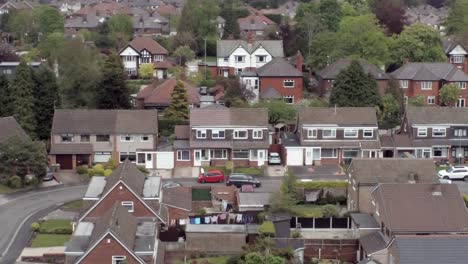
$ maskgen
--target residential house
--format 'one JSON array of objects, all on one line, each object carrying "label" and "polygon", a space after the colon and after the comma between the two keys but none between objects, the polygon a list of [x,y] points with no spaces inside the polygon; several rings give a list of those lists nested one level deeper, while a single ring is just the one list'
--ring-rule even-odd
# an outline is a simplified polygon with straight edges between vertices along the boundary
[{"label": "residential house", "polygon": [[448,58],[450,63],[452,64],[463,71],[467,74],[468,74],[468,43],[466,42],[461,41],[456,38],[452,37],[451,37],[444,39],[443,45],[444,51]]},{"label": "residential house", "polygon": [[138,36],[147,36],[145,37],[159,36],[165,34],[169,31],[169,20],[157,12],[153,12],[151,13],[144,13],[140,15],[135,15],[132,17],[133,29],[134,34]]},{"label": "residential house", "polygon": [[[170,105],[171,95],[177,84],[177,80],[174,78],[170,78],[159,82],[154,82],[139,91],[136,97],[136,108],[141,109],[157,109],[160,114]],[[185,82],[183,82],[185,88],[187,92],[188,98],[188,102],[191,107],[198,107],[200,104],[200,95],[197,88]]]},{"label": "residential house", "polygon": [[155,152],[157,144],[158,123],[157,114],[154,110],[112,110],[76,109],[72,110],[62,109],[56,109],[54,115],[51,136],[51,144],[49,156],[52,164],[59,163],[61,169],[73,169],[82,164],[103,163],[112,158],[115,162],[120,163],[127,159],[139,165],[143,165],[147,168],[155,168]]},{"label": "residential house", "polygon": [[23,0],[7,0],[7,1],[1,4],[0,5],[0,15],[10,13],[11,10],[31,10],[35,8],[40,5],[39,1],[35,0],[27,0],[29,1]]},{"label": "residential house", "polygon": [[[4,62],[0,62],[0,74],[3,74],[10,78],[14,78],[16,74],[17,67],[18,67],[20,63],[19,61],[15,62],[11,62],[3,61]],[[34,69],[35,69],[39,68],[42,64],[42,62],[28,62],[28,65]]]},{"label": "residential house", "polygon": [[409,99],[419,96],[423,96],[425,102],[429,105],[433,105],[442,104],[439,100],[439,91],[444,85],[453,83],[458,85],[462,91],[458,100],[454,105],[458,107],[465,107],[468,96],[467,87],[468,79],[468,75],[455,66],[449,63],[407,63],[390,74],[396,79],[399,80],[401,88],[403,91],[406,104]]},{"label": "residential house", "polygon": [[252,109],[248,108],[228,108],[218,105],[212,105],[202,108],[193,108],[190,112],[190,126],[176,127],[176,139],[174,142],[174,150],[176,157],[175,166],[221,166],[226,164],[226,162],[231,161],[237,166],[261,166],[265,164],[267,160],[267,152],[269,145],[268,116],[267,109],[260,108],[255,110],[255,115],[252,114]]},{"label": "residential house", "polygon": [[292,19],[295,17],[297,9],[300,3],[300,2],[292,0],[289,0],[282,4],[277,7],[278,8],[261,9],[260,12],[265,15],[271,14],[272,15],[279,15],[288,17]]},{"label": "residential house", "polygon": [[253,70],[262,67],[276,57],[284,57],[283,44],[281,40],[268,40],[252,41],[250,38],[248,41],[240,40],[221,40],[217,41],[217,62],[215,68],[217,73],[216,76],[221,76],[225,77],[237,75],[246,70]]},{"label": "residential house", "polygon": [[29,139],[29,137],[26,133],[18,123],[13,116],[9,116],[11,117],[0,117],[0,143],[4,143],[5,142],[9,139],[13,137],[21,137],[19,138]]},{"label": "residential house", "polygon": [[69,242],[67,242],[65,251],[66,259],[65,263],[82,264],[111,263],[115,264],[120,263],[145,264],[156,263],[158,254],[157,222],[151,219],[144,219],[133,216],[126,207],[122,206],[116,202],[112,207],[107,210],[101,217],[81,222],[77,224]]},{"label": "residential house", "polygon": [[261,99],[268,100],[283,100],[288,103],[292,104],[301,100],[303,92],[303,85],[302,64],[297,65],[298,69],[295,65],[291,65],[290,62],[283,58],[279,57],[280,58],[274,58],[269,62],[254,71],[245,71],[240,74],[240,81],[245,85],[247,89],[251,90],[255,96],[252,100],[253,102],[257,102]]},{"label": "residential house", "polygon": [[[347,59],[341,59],[329,65],[325,68],[317,72],[316,76],[319,83],[319,94],[322,96],[329,96],[333,88],[333,84],[336,80],[339,73],[349,67],[352,61],[353,60]],[[363,69],[366,74],[370,74],[376,80],[380,94],[383,95],[385,92],[389,78],[389,76],[381,69],[365,60],[357,60]]]},{"label": "residential house", "polygon": [[145,37],[136,37],[125,47],[119,53],[123,61],[124,69],[129,76],[138,76],[138,70],[141,64],[149,63],[162,62],[166,60],[168,53],[168,51],[157,42],[151,38]]},{"label": "residential house", "polygon": [[268,32],[275,32],[277,25],[275,22],[265,16],[259,11],[251,7],[247,8],[250,13],[247,17],[238,18],[237,23],[238,21],[241,37],[241,38],[246,39],[248,38],[263,39],[267,37]]},{"label": "residential house", "polygon": [[371,213],[373,209],[371,203],[371,193],[379,183],[438,183],[438,176],[434,173],[436,169],[432,160],[428,159],[410,159],[406,158],[386,159],[368,159],[354,158],[347,171],[348,179],[348,183],[347,199],[349,211],[358,211],[362,213]]},{"label": "residential house", "polygon": [[167,60],[165,61],[157,61],[153,63],[154,73],[153,72],[153,77],[159,79],[167,79],[168,75],[168,70],[173,67],[174,67],[174,64],[171,62]]},{"label": "residential house", "polygon": [[301,108],[298,112],[296,133],[287,133],[283,135],[282,142],[285,156],[283,158],[288,166],[294,166],[349,163],[354,158],[379,158],[381,155],[376,112],[373,107],[320,107],[315,108]]},{"label": "residential house", "polygon": [[420,23],[431,27],[439,31],[443,34],[445,31],[445,21],[449,14],[450,9],[448,5],[443,6],[439,8],[436,8],[428,4],[422,4],[407,8],[405,13],[406,21],[409,25]]}]

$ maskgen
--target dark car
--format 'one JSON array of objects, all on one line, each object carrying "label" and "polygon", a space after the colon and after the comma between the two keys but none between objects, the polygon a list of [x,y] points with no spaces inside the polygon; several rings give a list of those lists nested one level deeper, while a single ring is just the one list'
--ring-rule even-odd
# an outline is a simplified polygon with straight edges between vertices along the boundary
[{"label": "dark car", "polygon": [[198,182],[199,183],[213,183],[224,182],[224,175],[222,171],[220,170],[211,170],[207,172],[201,172],[197,180]]},{"label": "dark car", "polygon": [[230,174],[226,182],[226,185],[229,186],[233,185],[239,188],[243,185],[251,185],[258,188],[259,186],[260,188],[261,184],[259,180],[249,175],[238,173],[234,173]]},{"label": "dark car", "polygon": [[50,181],[55,179],[55,177],[53,173],[49,167],[47,167],[47,171],[46,175],[41,179],[44,181]]}]

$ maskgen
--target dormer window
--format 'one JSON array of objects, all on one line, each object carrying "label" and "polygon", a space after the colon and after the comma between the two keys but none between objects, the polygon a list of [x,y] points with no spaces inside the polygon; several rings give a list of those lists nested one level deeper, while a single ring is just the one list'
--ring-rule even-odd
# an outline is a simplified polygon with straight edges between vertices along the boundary
[{"label": "dormer window", "polygon": [[235,130],[233,134],[234,134],[234,139],[247,139],[248,137],[248,135],[247,130]]},{"label": "dormer window", "polygon": [[420,137],[427,137],[427,128],[418,128],[417,131],[417,136]]},{"label": "dormer window", "polygon": [[224,139],[225,137],[225,130],[212,130],[212,138],[215,139]]},{"label": "dormer window", "polygon": [[307,138],[317,138],[317,129],[308,129],[307,132]]},{"label": "dormer window", "polygon": [[206,137],[206,130],[197,130],[196,133],[196,138],[199,139],[205,139]]},{"label": "dormer window", "polygon": [[345,129],[344,132],[344,138],[357,138],[358,136],[358,129]]},{"label": "dormer window", "polygon": [[72,134],[62,134],[61,137],[61,142],[74,142],[74,135]]},{"label": "dormer window", "polygon": [[432,131],[432,136],[435,137],[445,137],[446,135],[446,129],[444,128],[433,128]]}]

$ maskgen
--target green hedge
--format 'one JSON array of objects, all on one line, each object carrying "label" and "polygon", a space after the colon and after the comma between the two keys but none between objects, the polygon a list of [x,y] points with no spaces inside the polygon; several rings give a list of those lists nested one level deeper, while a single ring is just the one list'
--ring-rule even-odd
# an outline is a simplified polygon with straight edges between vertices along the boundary
[{"label": "green hedge", "polygon": [[44,234],[72,234],[73,230],[72,229],[71,221],[70,220],[60,219],[51,219],[40,223],[39,233]]},{"label": "green hedge", "polygon": [[464,195],[463,197],[466,205],[468,208],[468,195]]},{"label": "green hedge", "polygon": [[310,181],[308,182],[298,182],[297,181],[296,186],[300,188],[304,188],[306,190],[314,190],[326,188],[347,188],[348,184],[346,181]]},{"label": "green hedge", "polygon": [[266,237],[266,236],[270,237],[274,237],[275,236],[275,232],[274,225],[272,221],[264,221],[261,226],[260,226],[258,231],[259,231],[260,236]]}]

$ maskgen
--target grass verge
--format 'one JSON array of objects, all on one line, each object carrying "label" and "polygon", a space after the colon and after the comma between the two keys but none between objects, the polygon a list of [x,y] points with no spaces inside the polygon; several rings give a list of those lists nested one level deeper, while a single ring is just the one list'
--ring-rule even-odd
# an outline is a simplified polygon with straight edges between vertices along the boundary
[{"label": "grass verge", "polygon": [[74,211],[75,210],[79,210],[81,208],[83,204],[83,200],[77,200],[64,204],[61,208],[61,209],[66,210]]},{"label": "grass verge", "polygon": [[48,234],[37,234],[35,238],[33,239],[31,243],[31,247],[35,248],[42,247],[46,247],[63,246],[70,239],[70,235],[66,235]]}]

